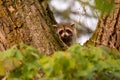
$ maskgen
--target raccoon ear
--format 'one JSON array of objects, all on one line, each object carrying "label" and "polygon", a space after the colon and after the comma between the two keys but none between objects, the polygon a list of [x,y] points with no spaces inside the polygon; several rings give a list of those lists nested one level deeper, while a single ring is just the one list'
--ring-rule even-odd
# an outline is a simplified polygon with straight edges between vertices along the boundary
[{"label": "raccoon ear", "polygon": [[73,27],[76,25],[73,23],[71,23],[70,26]]}]

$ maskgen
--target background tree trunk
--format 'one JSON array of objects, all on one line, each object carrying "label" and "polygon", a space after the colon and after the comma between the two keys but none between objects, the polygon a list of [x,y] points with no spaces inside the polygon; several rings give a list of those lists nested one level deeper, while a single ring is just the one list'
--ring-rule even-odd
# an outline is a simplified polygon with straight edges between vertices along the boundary
[{"label": "background tree trunk", "polygon": [[48,55],[54,52],[54,51],[64,49],[65,47],[62,43],[57,37],[54,33],[53,29],[51,25],[56,23],[53,16],[51,11],[50,10],[48,5],[47,4],[47,0],[1,0],[0,3],[0,51],[6,50],[7,49],[14,45],[22,42],[29,45],[33,46],[38,49],[38,50],[47,54]]},{"label": "background tree trunk", "polygon": [[87,42],[90,43],[94,43],[96,45],[103,45],[108,46],[114,48],[116,48],[120,53],[120,0],[114,0],[115,4],[114,10],[108,15],[103,14],[100,20],[99,21],[97,28],[97,29],[90,40],[90,41]]}]

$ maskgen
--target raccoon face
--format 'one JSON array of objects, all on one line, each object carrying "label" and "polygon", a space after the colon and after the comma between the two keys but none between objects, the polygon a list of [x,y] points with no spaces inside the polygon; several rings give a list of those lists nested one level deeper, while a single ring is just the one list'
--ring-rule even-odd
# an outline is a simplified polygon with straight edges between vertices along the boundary
[{"label": "raccoon face", "polygon": [[53,25],[56,31],[57,35],[61,38],[63,42],[68,43],[66,42],[71,42],[73,38],[74,35],[75,37],[76,29],[74,26],[74,24],[69,24],[71,23],[66,24],[68,23],[64,24],[66,23],[62,24]]},{"label": "raccoon face", "polygon": [[72,31],[68,28],[64,28],[59,30],[58,31],[57,33],[60,37],[66,39],[64,38],[69,38],[73,36],[73,35]]}]

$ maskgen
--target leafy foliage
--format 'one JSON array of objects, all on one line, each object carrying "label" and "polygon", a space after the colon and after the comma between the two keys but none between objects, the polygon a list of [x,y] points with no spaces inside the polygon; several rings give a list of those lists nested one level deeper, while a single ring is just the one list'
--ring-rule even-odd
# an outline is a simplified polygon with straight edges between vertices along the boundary
[{"label": "leafy foliage", "polygon": [[79,45],[75,45],[71,47],[66,51],[64,52],[57,52],[53,55],[49,57],[50,56],[42,57],[44,58],[40,59],[40,62],[43,68],[43,70],[45,74],[45,78],[48,80],[50,79],[51,80],[84,80],[113,80],[111,79],[115,77],[115,79],[119,78],[120,80],[120,62],[120,58],[115,50],[111,49],[108,48],[103,46],[99,47],[90,46],[86,47],[84,47]]},{"label": "leafy foliage", "polygon": [[0,76],[6,76],[7,78],[7,80],[27,80],[31,79],[37,75],[40,67],[40,63],[39,65],[38,60],[40,56],[37,50],[29,46],[22,44],[14,46],[12,48],[7,50],[7,51],[2,52],[0,55]]},{"label": "leafy foliage", "polygon": [[113,0],[95,0],[95,3],[96,7],[95,5],[96,9],[97,9],[101,11],[102,13],[107,12],[108,13],[113,9],[114,5],[114,4]]},{"label": "leafy foliage", "polygon": [[15,46],[12,48],[8,50],[1,53],[0,54],[0,76],[4,76],[8,79],[7,80],[44,80],[114,80],[112,79],[116,80],[120,79],[120,57],[118,53],[115,49],[111,49],[107,47],[103,46],[95,47],[91,45],[87,46],[82,46],[78,44],[71,46],[68,50],[64,51],[59,51],[50,56],[41,55],[37,50],[29,46],[23,45],[25,44],[20,44],[19,46]]}]

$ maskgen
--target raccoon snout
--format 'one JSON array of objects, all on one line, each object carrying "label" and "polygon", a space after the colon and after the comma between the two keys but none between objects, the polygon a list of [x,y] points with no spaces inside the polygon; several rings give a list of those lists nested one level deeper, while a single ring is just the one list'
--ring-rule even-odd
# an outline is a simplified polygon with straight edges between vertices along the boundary
[{"label": "raccoon snout", "polygon": [[66,35],[62,36],[65,37],[69,37]]},{"label": "raccoon snout", "polygon": [[71,36],[67,33],[63,33],[61,36],[61,37],[65,38],[69,38],[67,37]]}]

